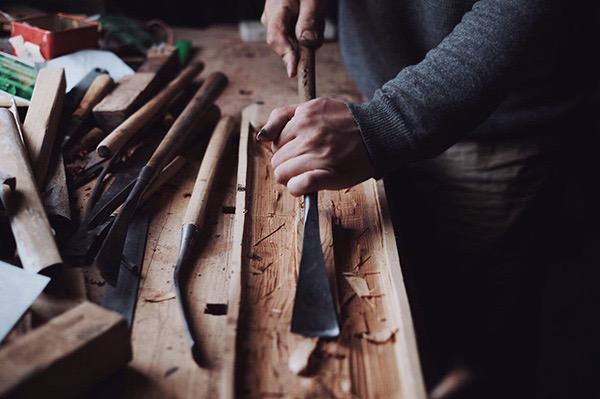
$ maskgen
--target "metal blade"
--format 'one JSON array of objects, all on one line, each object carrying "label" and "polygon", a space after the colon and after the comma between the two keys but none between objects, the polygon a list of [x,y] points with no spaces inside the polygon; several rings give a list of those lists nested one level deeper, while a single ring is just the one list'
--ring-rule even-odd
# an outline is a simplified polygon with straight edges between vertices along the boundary
[{"label": "metal blade", "polygon": [[31,305],[46,286],[50,280],[48,277],[41,275],[28,272],[21,268],[0,261],[0,343]]},{"label": "metal blade", "polygon": [[317,203],[317,193],[305,196],[305,215],[303,245],[293,313],[292,318],[291,331],[305,336],[331,338],[339,336],[340,330],[336,308],[330,286],[321,244]]},{"label": "metal blade", "polygon": [[194,265],[195,259],[193,255],[200,237],[200,230],[195,224],[183,224],[181,230],[180,248],[174,272],[174,284],[179,307],[184,323],[186,338],[192,354],[193,358],[201,368],[207,365],[206,356],[203,356],[201,347],[194,337],[192,321],[193,317],[185,290],[185,285],[190,275],[191,269]]},{"label": "metal blade", "polygon": [[145,213],[138,213],[134,219],[128,230],[123,251],[123,258],[120,265],[119,276],[116,286],[107,285],[106,291],[102,300],[102,306],[108,309],[118,312],[127,320],[130,327],[132,326],[138,295],[139,286],[145,251],[150,220],[149,216]]}]

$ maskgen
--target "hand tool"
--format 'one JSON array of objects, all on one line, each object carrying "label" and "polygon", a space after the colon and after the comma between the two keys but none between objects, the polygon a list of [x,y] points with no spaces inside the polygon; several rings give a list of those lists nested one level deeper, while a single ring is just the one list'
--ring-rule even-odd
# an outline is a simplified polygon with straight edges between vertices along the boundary
[{"label": "hand tool", "polygon": [[203,84],[169,130],[148,162],[141,171],[131,192],[123,205],[123,209],[116,218],[95,259],[95,264],[109,284],[115,285],[117,280],[119,261],[123,250],[124,240],[128,226],[134,216],[140,200],[151,182],[167,163],[171,161],[194,130],[198,121],[207,111],[218,95],[227,84],[227,78],[221,73],[216,72],[210,75]]},{"label": "hand tool", "polygon": [[203,64],[198,62],[189,65],[157,95],[131,115],[106,137],[102,141],[97,148],[98,154],[103,157],[109,157],[121,148],[145,126],[163,112],[165,111],[166,105],[198,75],[203,68]]},{"label": "hand tool", "polygon": [[67,149],[73,146],[82,136],[86,131],[86,122],[88,122],[92,114],[92,110],[112,89],[114,85],[113,79],[107,74],[100,73],[96,76],[73,112],[64,116],[64,124],[63,122],[64,136],[62,139],[62,146]]},{"label": "hand tool", "polygon": [[45,276],[28,272],[21,268],[0,261],[0,344],[12,328],[28,309],[46,286],[50,279]]},{"label": "hand tool", "polygon": [[87,301],[56,317],[40,327],[16,339],[0,349],[0,398],[77,397],[94,384],[101,381],[126,365],[132,357],[132,353],[129,330],[124,319],[115,313]]},{"label": "hand tool", "polygon": [[0,168],[4,173],[15,177],[17,182],[15,190],[8,193],[5,191],[2,199],[8,216],[16,243],[19,256],[24,269],[31,272],[37,273],[51,266],[62,263],[59,252],[36,186],[34,177],[21,136],[17,117],[7,109],[0,108]]},{"label": "hand tool", "polygon": [[193,357],[199,365],[203,364],[200,354],[200,349],[195,341],[192,326],[192,316],[185,290],[186,282],[194,263],[193,253],[197,246],[206,215],[208,201],[221,158],[231,135],[237,124],[234,118],[230,116],[224,116],[218,123],[206,149],[195,183],[188,207],[184,217],[181,232],[179,253],[174,271],[174,282],[176,295],[184,323],[186,335]]},{"label": "hand tool", "polygon": [[[318,196],[316,192],[304,196],[304,232],[301,258],[291,325],[291,331],[305,336],[330,338],[337,337],[340,332],[338,317],[328,277],[320,238],[318,204]],[[301,102],[308,101],[316,97],[315,78],[315,49],[301,46],[298,70],[298,86],[299,98]]]}]

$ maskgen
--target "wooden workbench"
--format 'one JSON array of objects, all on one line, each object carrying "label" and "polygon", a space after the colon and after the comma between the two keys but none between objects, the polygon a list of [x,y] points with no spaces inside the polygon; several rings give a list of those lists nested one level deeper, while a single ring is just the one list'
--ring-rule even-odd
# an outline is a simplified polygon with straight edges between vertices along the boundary
[{"label": "wooden workbench", "polygon": [[[205,245],[200,249],[189,293],[192,297],[193,313],[197,315],[196,328],[199,333],[209,366],[201,368],[191,359],[176,302],[173,298],[173,269],[177,255],[181,222],[188,203],[199,162],[187,168],[151,203],[152,220],[143,268],[141,289],[132,332],[134,357],[129,367],[93,392],[118,398],[215,398],[222,394],[227,360],[235,348],[225,347],[226,317],[204,313],[207,303],[228,303],[229,281],[232,254],[236,187],[237,143],[232,142],[217,179],[215,192],[210,202]],[[227,27],[215,27],[205,30],[177,29],[176,37],[190,39],[201,49],[197,57],[207,64],[204,74],[219,70],[228,75],[230,83],[218,102],[223,114],[238,114],[245,106],[260,100],[270,107],[297,102],[296,80],[287,78],[279,58],[264,43],[242,43],[236,27]],[[338,216],[357,237],[374,237],[385,229],[367,217],[384,218],[389,223],[385,208],[380,208],[376,186],[371,182],[367,188],[354,194],[349,191],[331,194],[331,202],[349,200],[338,212]],[[317,95],[356,101],[360,100],[355,86],[344,71],[336,43],[327,43],[317,53]],[[242,392],[250,392],[245,385],[254,384],[251,397],[289,397],[286,387],[273,382],[276,377],[264,383],[260,376],[252,380],[252,369],[239,378]],[[345,254],[349,260],[366,267],[377,260],[365,255],[359,244],[356,253]],[[419,384],[423,381],[389,381],[377,376],[384,392],[397,392],[399,384]],[[385,397],[366,392],[355,392],[347,386],[339,393],[330,392],[330,397]],[[378,238],[381,252],[383,247],[395,249],[393,238],[389,236],[391,225],[387,224],[387,237]],[[243,357],[246,369],[253,366],[253,350],[247,350]],[[408,353],[407,367],[419,366],[414,353]],[[86,277],[90,288],[102,284],[88,272]],[[250,287],[245,287],[253,295],[258,294]],[[381,363],[381,373],[385,373],[385,363]],[[355,217],[362,211],[365,219]],[[244,341],[245,337],[240,336],[237,343]],[[407,347],[414,346],[414,342],[407,342]],[[256,330],[248,330],[250,334],[256,335]]]}]

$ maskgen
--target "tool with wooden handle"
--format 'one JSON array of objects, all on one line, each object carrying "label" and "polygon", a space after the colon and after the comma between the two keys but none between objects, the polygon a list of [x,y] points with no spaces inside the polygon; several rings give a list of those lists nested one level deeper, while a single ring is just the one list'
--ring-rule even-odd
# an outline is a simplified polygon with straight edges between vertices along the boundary
[{"label": "tool with wooden handle", "polygon": [[2,199],[9,219],[23,268],[31,272],[37,273],[51,266],[63,263],[57,247],[54,236],[40,198],[33,172],[22,139],[16,116],[5,108],[0,108],[0,169],[6,174],[16,178],[16,187],[14,191],[6,192]]},{"label": "tool with wooden handle", "polygon": [[[339,336],[340,330],[336,308],[329,281],[320,238],[318,206],[318,196],[316,192],[304,196],[304,230],[302,251],[291,326],[292,332],[306,336],[331,338]],[[299,101],[304,102],[316,98],[315,77],[315,49],[301,46],[298,70],[298,83]]]},{"label": "tool with wooden handle", "polygon": [[67,116],[68,120],[66,121],[65,134],[63,140],[63,147],[67,148],[73,146],[86,132],[85,127],[85,123],[90,117],[92,113],[92,109],[111,91],[114,85],[114,81],[109,74],[99,74],[93,81],[83,97],[77,107],[71,115]]},{"label": "tool with wooden handle", "polygon": [[230,116],[224,116],[218,123],[206,149],[195,183],[188,207],[184,217],[182,226],[179,252],[174,272],[174,282],[176,295],[184,323],[186,335],[193,357],[198,364],[202,366],[204,362],[200,354],[201,350],[194,338],[192,323],[193,318],[186,294],[185,285],[191,269],[193,268],[195,259],[193,255],[198,243],[206,216],[207,206],[211,190],[218,170],[218,166],[230,137],[235,129],[237,124],[234,118]]},{"label": "tool with wooden handle", "polygon": [[121,255],[128,226],[134,216],[139,203],[144,193],[160,171],[172,160],[196,128],[197,123],[208,110],[217,97],[227,84],[227,77],[218,71],[209,76],[177,119],[167,133],[150,159],[141,171],[119,214],[112,225],[95,259],[95,264],[109,284],[115,285],[117,281]]},{"label": "tool with wooden handle", "polygon": [[99,143],[97,151],[100,156],[106,158],[117,152],[124,145],[159,114],[166,109],[167,104],[195,78],[202,70],[204,66],[201,62],[197,62],[189,65],[157,95],[135,112]]}]

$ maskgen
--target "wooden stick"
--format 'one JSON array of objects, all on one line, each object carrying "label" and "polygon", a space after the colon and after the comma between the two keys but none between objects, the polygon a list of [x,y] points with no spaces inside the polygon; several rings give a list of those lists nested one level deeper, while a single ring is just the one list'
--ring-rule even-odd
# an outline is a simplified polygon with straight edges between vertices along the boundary
[{"label": "wooden stick", "polygon": [[73,309],[57,317],[41,327],[17,339],[0,351],[0,398],[55,397],[72,397],[126,365],[132,357],[128,326],[124,318],[114,312],[106,310],[89,302],[84,302]]},{"label": "wooden stick", "polygon": [[5,205],[17,246],[22,265],[27,270],[36,273],[48,267],[62,262],[55,240],[38,192],[31,167],[17,127],[15,119],[12,113],[6,109],[0,109],[0,168],[6,174],[16,177],[17,183],[16,190],[10,194]]},{"label": "wooden stick", "polygon": [[57,146],[57,132],[62,112],[66,86],[63,68],[44,68],[39,71],[30,105],[23,126],[23,139],[27,149],[38,187],[43,187],[49,172],[49,165],[52,153]]},{"label": "wooden stick", "polygon": [[97,148],[98,154],[102,157],[106,158],[115,153],[154,118],[163,111],[168,103],[188,84],[198,75],[203,68],[203,63],[192,63],[181,72],[178,77],[169,83],[160,93],[134,113],[122,123],[105,138],[100,143]]},{"label": "wooden stick", "polygon": [[192,194],[182,224],[192,224],[196,225],[198,229],[202,229],[205,218],[209,195],[207,194],[211,189],[218,169],[218,165],[222,157],[223,152],[232,133],[236,126],[236,122],[234,118],[226,115],[222,117],[217,125],[206,150],[197,176]]}]

